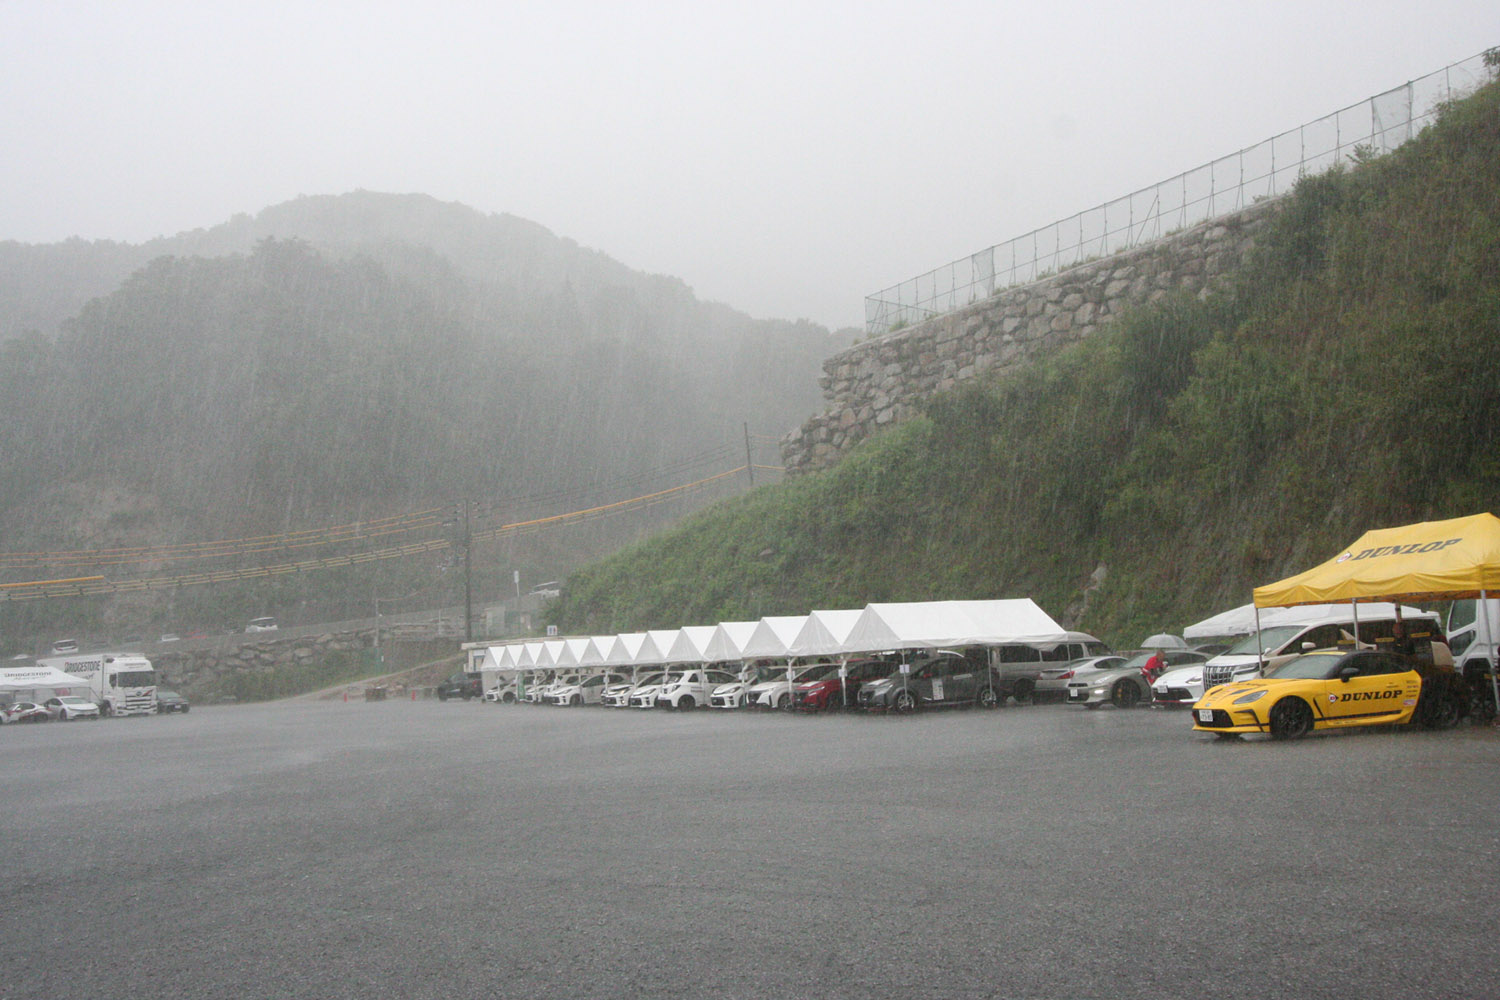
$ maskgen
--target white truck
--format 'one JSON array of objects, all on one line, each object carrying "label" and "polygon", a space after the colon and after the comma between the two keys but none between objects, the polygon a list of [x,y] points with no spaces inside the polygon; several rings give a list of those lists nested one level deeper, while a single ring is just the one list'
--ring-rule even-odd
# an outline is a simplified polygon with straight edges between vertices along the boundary
[{"label": "white truck", "polygon": [[1497,649],[1500,645],[1500,599],[1488,598],[1482,602],[1475,599],[1454,600],[1449,608],[1446,629],[1456,674],[1463,679],[1471,694],[1470,710],[1480,718],[1493,718],[1496,709],[1497,687],[1491,670],[1497,661]]},{"label": "white truck", "polygon": [[155,713],[157,679],[151,662],[141,655],[129,653],[95,652],[45,658],[38,661],[40,665],[49,666],[86,680],[87,690],[74,690],[69,693],[86,697],[98,704],[101,716],[122,715],[149,715]]}]

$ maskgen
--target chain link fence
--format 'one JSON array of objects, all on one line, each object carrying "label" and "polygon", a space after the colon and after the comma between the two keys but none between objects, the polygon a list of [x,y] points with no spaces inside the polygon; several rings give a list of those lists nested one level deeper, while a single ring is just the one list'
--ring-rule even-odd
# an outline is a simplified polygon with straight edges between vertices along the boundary
[{"label": "chain link fence", "polygon": [[1288,192],[1300,177],[1318,173],[1349,159],[1383,155],[1411,139],[1433,120],[1441,103],[1473,91],[1492,76],[1486,54],[1479,54],[1245,149],[895,285],[866,298],[866,333],[876,336],[961,308],[1005,290],[1093,259],[1152,242],[1172,232],[1242,209],[1253,202]]}]

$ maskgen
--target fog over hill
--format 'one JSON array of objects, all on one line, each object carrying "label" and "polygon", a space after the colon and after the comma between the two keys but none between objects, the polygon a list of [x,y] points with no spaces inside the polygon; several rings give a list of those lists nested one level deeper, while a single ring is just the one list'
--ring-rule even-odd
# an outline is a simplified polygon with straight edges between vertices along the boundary
[{"label": "fog over hill", "polygon": [[852,337],[805,322],[754,319],[722,305],[701,302],[676,278],[643,274],[517,217],[487,215],[425,196],[359,193],[295,200],[206,229],[135,245],[75,240],[53,245],[0,244],[0,513],[8,550],[97,547],[292,530],[473,498],[534,495],[621,480],[736,445],[724,468],[743,463],[744,427],[759,435],[780,435],[818,408],[820,361]]}]

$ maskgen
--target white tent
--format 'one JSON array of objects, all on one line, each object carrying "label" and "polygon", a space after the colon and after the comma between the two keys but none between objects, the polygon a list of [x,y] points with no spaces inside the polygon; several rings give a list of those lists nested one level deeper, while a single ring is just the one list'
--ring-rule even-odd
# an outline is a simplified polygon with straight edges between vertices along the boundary
[{"label": "white tent", "polygon": [[743,659],[742,651],[745,643],[754,631],[759,622],[745,621],[743,622],[723,622],[718,624],[713,635],[704,649],[710,663]]},{"label": "white tent", "polygon": [[557,667],[578,668],[581,664],[583,656],[587,651],[591,639],[587,637],[571,637],[563,640],[563,647],[557,658]]},{"label": "white tent", "polygon": [[671,662],[668,655],[681,630],[648,630],[644,641],[639,648],[633,661],[635,666],[658,666]]},{"label": "white tent", "polygon": [[955,647],[1019,641],[1063,641],[1067,632],[1029,599],[869,604],[864,610],[845,641],[843,652],[859,652],[936,647]]},{"label": "white tent", "polygon": [[759,657],[778,658],[788,656],[788,645],[794,640],[808,619],[807,615],[795,616],[774,616],[761,618],[741,649],[741,657],[747,659]]},{"label": "white tent", "polygon": [[801,657],[839,654],[844,651],[844,645],[851,631],[862,613],[861,609],[845,610],[815,610],[808,615],[804,624],[787,648],[787,655]]},{"label": "white tent", "polygon": [[50,690],[61,688],[88,687],[90,681],[49,666],[31,666],[0,669],[0,690],[9,692]]},{"label": "white tent", "polygon": [[[1184,629],[1183,636],[1190,641],[1209,638],[1250,635],[1257,630],[1256,610],[1254,604],[1246,604],[1203,620]],[[1259,626],[1263,629],[1278,625],[1303,625],[1329,620],[1347,620],[1351,617],[1350,604],[1310,604],[1290,607],[1270,607],[1259,609]],[[1395,604],[1387,602],[1360,602],[1359,613],[1361,618],[1394,617]],[[1409,617],[1422,614],[1417,608],[1402,607],[1402,617]]]},{"label": "white tent", "polygon": [[679,630],[679,634],[667,654],[669,662],[694,663],[705,663],[710,662],[705,655],[705,651],[716,630],[716,626],[685,626]]},{"label": "white tent", "polygon": [[566,643],[560,639],[553,639],[542,642],[542,651],[536,656],[536,666],[546,668],[553,668],[559,665],[559,661]]},{"label": "white tent", "polygon": [[626,667],[633,665],[637,654],[646,639],[646,632],[624,633],[615,636],[605,660],[605,665]]},{"label": "white tent", "polygon": [[594,667],[605,665],[609,651],[615,637],[606,635],[591,636],[587,641],[586,648],[579,658],[579,666]]}]

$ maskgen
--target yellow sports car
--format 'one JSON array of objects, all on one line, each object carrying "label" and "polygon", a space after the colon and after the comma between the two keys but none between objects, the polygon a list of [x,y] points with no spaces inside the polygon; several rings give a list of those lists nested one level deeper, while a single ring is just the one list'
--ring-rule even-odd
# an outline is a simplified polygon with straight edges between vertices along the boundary
[{"label": "yellow sports car", "polygon": [[1453,689],[1451,667],[1445,671],[1396,653],[1373,650],[1345,651],[1334,649],[1306,653],[1281,664],[1264,677],[1222,685],[1211,690],[1192,706],[1193,729],[1229,737],[1250,733],[1268,733],[1275,739],[1295,739],[1315,730],[1417,721],[1432,728],[1445,728],[1456,723],[1463,708]]}]

